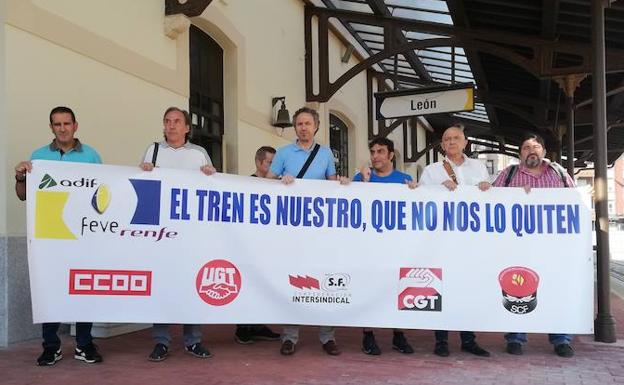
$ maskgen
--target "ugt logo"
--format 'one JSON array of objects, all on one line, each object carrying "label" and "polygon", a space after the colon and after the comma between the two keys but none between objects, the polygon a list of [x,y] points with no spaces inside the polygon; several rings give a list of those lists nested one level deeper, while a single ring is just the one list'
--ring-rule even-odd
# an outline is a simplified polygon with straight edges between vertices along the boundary
[{"label": "ugt logo", "polygon": [[196,277],[196,287],[198,294],[202,300],[210,305],[217,306],[221,306],[226,305],[233,301],[239,294],[241,286],[241,276],[237,267],[228,261],[224,260],[212,260],[205,264],[199,271]]}]

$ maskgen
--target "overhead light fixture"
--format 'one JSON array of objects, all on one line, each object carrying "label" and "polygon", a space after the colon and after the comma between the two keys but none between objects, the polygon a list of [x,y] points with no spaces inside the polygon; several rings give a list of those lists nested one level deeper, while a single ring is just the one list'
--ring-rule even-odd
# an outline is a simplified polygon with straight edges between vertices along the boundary
[{"label": "overhead light fixture", "polygon": [[[274,97],[272,100],[272,114],[273,120],[272,125],[276,127],[284,128],[293,126],[290,116],[285,104],[285,97]],[[281,100],[281,105],[276,114],[275,112],[276,106]]]}]

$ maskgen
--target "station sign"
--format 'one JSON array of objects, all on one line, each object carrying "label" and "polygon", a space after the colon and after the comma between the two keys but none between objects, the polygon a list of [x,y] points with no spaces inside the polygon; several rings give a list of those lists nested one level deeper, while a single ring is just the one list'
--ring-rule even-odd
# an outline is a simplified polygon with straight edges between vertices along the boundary
[{"label": "station sign", "polygon": [[409,116],[417,116],[451,112],[470,111],[474,109],[474,83],[461,83],[447,86],[438,86],[396,91],[381,92],[375,93],[376,105],[376,113],[377,119],[391,119]]}]

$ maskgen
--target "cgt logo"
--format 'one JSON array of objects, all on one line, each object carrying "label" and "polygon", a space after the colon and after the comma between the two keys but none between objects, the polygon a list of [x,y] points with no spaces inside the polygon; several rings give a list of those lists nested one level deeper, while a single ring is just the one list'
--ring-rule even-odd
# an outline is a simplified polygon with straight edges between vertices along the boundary
[{"label": "cgt logo", "polygon": [[113,295],[136,296],[151,296],[151,284],[152,272],[148,271],[114,270],[79,270],[71,269],[69,276],[69,295]]},{"label": "cgt logo", "polygon": [[399,283],[398,310],[422,311],[442,311],[442,269],[438,268],[400,268]]},{"label": "cgt logo", "polygon": [[196,289],[198,294],[203,301],[210,305],[217,306],[222,306],[231,303],[239,294],[241,287],[241,276],[237,267],[227,260],[212,260],[205,264],[199,271],[196,277]]}]

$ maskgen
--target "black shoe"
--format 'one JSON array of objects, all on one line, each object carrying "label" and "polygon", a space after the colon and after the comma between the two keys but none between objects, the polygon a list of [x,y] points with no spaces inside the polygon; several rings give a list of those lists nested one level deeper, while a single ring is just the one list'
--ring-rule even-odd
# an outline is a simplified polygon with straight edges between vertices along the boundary
[{"label": "black shoe", "polygon": [[280,350],[281,355],[293,355],[295,352],[295,343],[289,340],[285,340],[282,344]]},{"label": "black shoe", "polygon": [[267,326],[262,325],[257,327],[251,327],[250,329],[251,339],[259,341],[276,341],[280,339],[280,334],[274,332]]},{"label": "black shoe", "polygon": [[489,357],[490,353],[484,349],[479,346],[476,342],[466,345],[462,345],[461,348],[462,351],[466,352],[482,357]]},{"label": "black shoe", "polygon": [[74,357],[76,359],[82,361],[86,363],[97,363],[102,362],[103,359],[101,355],[98,353],[96,344],[90,343],[89,344],[81,347],[76,347]]},{"label": "black shoe", "polygon": [[434,354],[441,357],[448,357],[450,354],[448,347],[448,342],[446,341],[436,341],[435,347],[434,350]]},{"label": "black shoe", "polygon": [[364,332],[363,335],[362,346],[362,350],[365,354],[372,355],[380,355],[381,351],[376,342],[373,332]]},{"label": "black shoe", "polygon": [[244,326],[238,326],[235,333],[235,341],[241,344],[252,344],[253,342],[251,331],[250,327]]},{"label": "black shoe", "polygon": [[212,356],[208,349],[204,348],[201,344],[202,343],[196,343],[185,347],[185,351],[195,357],[200,358],[208,358]]},{"label": "black shoe", "polygon": [[62,359],[62,352],[60,348],[44,348],[44,350],[37,360],[37,366],[50,366],[54,365],[58,361]]},{"label": "black shoe", "polygon": [[568,358],[574,356],[574,351],[572,348],[570,344],[564,343],[563,344],[559,344],[554,347],[554,350],[557,355],[561,357]]},{"label": "black shoe", "polygon": [[341,352],[334,340],[331,340],[322,345],[323,350],[329,355],[336,356],[341,354]]},{"label": "black shoe", "polygon": [[410,354],[414,353],[414,351],[402,332],[394,332],[393,334],[392,347],[393,349],[398,351],[401,353],[406,354]]},{"label": "black shoe", "polygon": [[161,343],[157,343],[159,344],[156,344],[151,353],[148,357],[148,360],[153,362],[157,362],[165,360],[168,356],[168,347]]},{"label": "black shoe", "polygon": [[510,342],[509,344],[508,342],[506,349],[507,353],[511,354],[512,355],[523,355],[523,353],[522,344],[515,342]]}]

